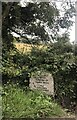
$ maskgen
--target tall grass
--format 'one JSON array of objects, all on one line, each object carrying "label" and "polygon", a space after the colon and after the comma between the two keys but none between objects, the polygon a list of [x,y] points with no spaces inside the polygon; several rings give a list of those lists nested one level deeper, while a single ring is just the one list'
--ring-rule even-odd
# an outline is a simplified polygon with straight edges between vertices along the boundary
[{"label": "tall grass", "polygon": [[44,95],[46,94],[39,92],[41,91],[33,91],[29,89],[24,89],[24,90],[18,87],[16,86],[18,85],[9,84],[7,85],[5,85],[4,88],[3,103],[3,115],[6,119],[7,117],[12,118],[30,118],[45,117],[49,117],[58,116],[60,117],[65,115],[66,114],[57,103],[54,103],[52,99],[48,95]]}]

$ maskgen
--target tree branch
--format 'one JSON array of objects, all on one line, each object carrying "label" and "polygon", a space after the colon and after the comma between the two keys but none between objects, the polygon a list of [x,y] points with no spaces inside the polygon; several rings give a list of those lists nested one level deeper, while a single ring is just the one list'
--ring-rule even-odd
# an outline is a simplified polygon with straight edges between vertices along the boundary
[{"label": "tree branch", "polygon": [[9,28],[11,31],[17,34],[21,37],[29,41],[30,44],[34,44],[25,36],[21,35],[22,34],[18,32],[11,28]]}]

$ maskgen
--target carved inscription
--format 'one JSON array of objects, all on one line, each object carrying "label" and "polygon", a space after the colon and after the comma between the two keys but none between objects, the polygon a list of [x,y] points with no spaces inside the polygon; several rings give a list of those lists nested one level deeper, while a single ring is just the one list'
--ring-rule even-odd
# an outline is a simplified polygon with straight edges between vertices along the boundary
[{"label": "carved inscription", "polygon": [[36,75],[31,76],[30,83],[30,88],[32,89],[36,89],[43,90],[41,91],[48,93],[46,94],[54,95],[54,81],[52,76],[53,75],[47,72],[42,72],[36,71],[38,72],[34,74]]}]

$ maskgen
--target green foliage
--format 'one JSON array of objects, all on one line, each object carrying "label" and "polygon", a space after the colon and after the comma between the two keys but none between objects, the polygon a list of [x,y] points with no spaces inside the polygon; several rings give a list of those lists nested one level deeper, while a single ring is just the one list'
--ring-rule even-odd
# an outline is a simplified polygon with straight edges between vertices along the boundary
[{"label": "green foliage", "polygon": [[[76,57],[74,53],[74,45],[71,44],[66,38],[62,37],[63,38],[59,38],[58,41],[52,44],[48,45],[46,49],[41,49],[41,50],[37,48],[33,48],[31,52],[29,53],[19,53],[19,51],[17,51],[11,50],[10,53],[4,54],[4,58],[6,58],[8,57],[8,60],[6,59],[6,63],[3,59],[3,81],[7,82],[10,79],[12,81],[20,83],[20,85],[28,85],[29,87],[29,79],[32,73],[36,74],[35,73],[36,70],[41,70],[43,69],[52,73],[55,81],[55,97],[64,107],[66,106],[70,107],[73,106],[74,102],[76,102],[76,83],[77,85],[76,75],[77,69],[76,71],[77,66],[75,62]],[[66,104],[66,99],[68,99],[68,101]],[[65,42],[64,40],[65,38]]]},{"label": "green foliage", "polygon": [[48,117],[59,116],[57,117],[65,116],[66,114],[66,112],[56,103],[47,95],[46,95],[40,91],[33,91],[28,89],[24,89],[24,90],[20,88],[16,85],[12,84],[8,84],[3,87],[3,92],[4,94],[2,99],[4,100],[2,100],[3,104],[3,117],[12,118],[31,118],[29,117],[33,118],[44,117]]},{"label": "green foliage", "polygon": [[[29,79],[32,72],[34,72],[39,69],[44,69],[52,73],[55,81],[55,95],[59,101],[59,102],[63,102],[63,98],[64,100],[66,96],[67,97],[72,101],[72,99],[76,101],[77,97],[76,92],[76,88],[77,82],[76,78],[77,68],[77,64],[74,59],[77,59],[76,50],[75,51],[75,56],[74,53],[74,45],[71,45],[68,38],[68,35],[65,34],[61,36],[63,37],[58,36],[58,31],[60,27],[63,28],[69,28],[71,24],[70,18],[74,10],[73,6],[70,6],[70,9],[65,12],[64,17],[61,17],[58,10],[55,5],[51,5],[48,3],[38,3],[40,4],[34,3],[36,4],[31,3],[27,4],[27,6],[23,8],[16,3],[15,2],[13,3],[1,3],[3,4],[2,8],[3,10],[2,14],[4,19],[2,20],[3,22],[2,37],[3,41],[2,60],[3,69],[2,67],[3,79],[3,85],[5,82],[6,84],[9,79],[12,81],[25,85],[25,80],[27,80],[29,86]],[[23,54],[18,51],[14,48],[13,41],[14,40],[13,36],[10,32],[14,32],[16,33],[22,37],[25,37],[25,41],[28,43],[40,43],[40,41],[43,43],[49,43],[49,44],[46,50],[33,49],[30,54]],[[49,37],[48,33],[45,29],[45,25],[52,31],[51,38]],[[33,39],[29,40],[26,35],[36,36],[36,39]],[[51,43],[51,39],[53,40],[57,40],[53,43]],[[19,31],[22,30],[23,32]],[[69,106],[71,103],[70,101]]]},{"label": "green foliage", "polygon": [[[76,66],[77,66],[75,62],[76,57],[74,53],[74,45],[72,45],[65,37],[65,41],[64,42],[64,38],[59,38],[58,42],[51,44],[53,45],[48,46],[48,48],[43,51],[42,50],[34,49],[32,51],[30,55],[28,56],[29,60],[29,70],[30,68],[32,73],[33,72],[39,69],[44,69],[52,73],[55,81],[55,98],[65,107],[67,107],[71,109],[72,106],[73,108],[75,101],[76,103],[76,87],[77,83],[76,76],[76,71],[77,73]],[[68,100],[68,102],[65,101]]]},{"label": "green foliage", "polygon": [[[24,37],[26,42],[31,43],[39,43],[40,41],[45,42],[46,42],[56,39],[55,37],[58,35],[59,28],[69,28],[71,26],[71,22],[73,22],[69,19],[74,16],[75,10],[73,5],[70,5],[69,9],[64,10],[64,17],[60,16],[59,11],[56,5],[57,4],[51,4],[48,2],[32,3],[27,3],[25,7],[21,7],[19,4],[14,2],[15,3],[2,3],[2,7],[3,23],[2,36],[4,39],[3,38],[4,43],[5,43],[10,47],[7,43],[11,44],[13,40],[12,37],[11,32],[13,32],[19,35],[23,38]],[[51,35],[49,36],[49,34],[47,30],[46,31],[46,27],[52,31]],[[27,35],[32,36],[30,41],[27,36]],[[32,38],[32,37],[36,37],[37,38]],[[22,33],[21,31],[22,29]],[[51,36],[51,39],[50,37]]]},{"label": "green foliage", "polygon": [[8,82],[9,78],[10,80],[11,81],[15,83],[19,82],[21,85],[25,83],[26,86],[25,80],[27,80],[29,76],[28,72],[29,73],[28,65],[27,64],[28,61],[25,61],[25,58],[27,60],[25,55],[24,57],[24,54],[20,53],[19,52],[19,51],[14,48],[12,49],[11,50],[7,52],[8,51],[4,51],[7,53],[3,54],[3,58],[2,65],[3,65],[2,69],[2,73],[3,79],[2,80],[3,84]]}]

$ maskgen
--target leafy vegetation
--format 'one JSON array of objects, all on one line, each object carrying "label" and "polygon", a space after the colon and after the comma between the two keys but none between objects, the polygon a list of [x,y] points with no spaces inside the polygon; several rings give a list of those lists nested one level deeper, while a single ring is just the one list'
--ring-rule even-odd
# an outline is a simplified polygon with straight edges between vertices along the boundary
[{"label": "leafy vegetation", "polygon": [[40,91],[33,91],[29,89],[24,88],[24,89],[19,88],[17,85],[13,84],[9,84],[4,86],[4,91],[3,91],[4,93],[2,101],[3,103],[3,116],[6,118],[31,118],[46,117],[54,117],[56,116],[61,117],[67,115],[65,111],[66,110],[64,110],[56,103],[52,100],[52,98],[45,94]]},{"label": "leafy vegetation", "polygon": [[[9,80],[14,83],[18,83],[22,88],[25,86],[29,86],[29,80],[31,76],[31,74],[39,69],[43,69],[53,74],[53,75],[55,82],[55,100],[57,100],[63,107],[70,108],[74,107],[75,104],[77,104],[77,94],[76,96],[77,90],[77,64],[76,60],[77,58],[77,54],[75,48],[77,49],[77,47],[69,42],[69,34],[64,33],[66,34],[59,35],[58,31],[59,33],[60,28],[68,30],[68,29],[72,24],[72,22],[70,18],[72,18],[75,11],[74,7],[73,7],[72,3],[68,3],[68,10],[65,6],[64,9],[64,15],[60,16],[59,10],[57,8],[56,4],[54,5],[46,2],[36,3],[26,3],[25,7],[23,7],[16,2],[12,3],[4,3],[3,1],[2,6],[2,38],[3,42],[2,57],[2,62],[3,68],[2,66],[3,87]],[[42,116],[40,115],[41,113],[43,117],[43,113],[50,116],[51,113],[52,117],[55,114],[59,114],[58,111],[53,111],[51,106],[51,110],[49,108],[50,103],[48,99],[48,105],[46,110],[46,107],[43,111],[43,112],[44,113],[38,112],[43,103],[41,103],[42,99],[45,100],[40,94],[37,102],[37,95],[36,97],[34,101],[33,102],[33,97],[32,97],[35,93],[29,90],[29,91],[24,92],[20,89],[10,85],[10,86],[6,85],[4,88],[5,94],[3,97],[3,102],[8,103],[7,106],[4,104],[4,108],[3,111],[5,116],[8,116],[8,112],[11,118],[12,117],[20,115],[20,117],[26,115],[29,117]],[[20,41],[25,43],[31,46],[43,45],[44,46],[41,50],[35,47],[31,48],[31,52],[26,52],[23,48],[21,53],[18,49],[16,49],[14,42],[15,40],[19,42]],[[28,107],[28,101],[30,106],[31,106],[31,101],[29,100],[32,100],[32,105],[33,103],[36,110],[36,113],[32,106],[32,108],[30,112],[30,107]],[[18,38],[14,38],[13,33],[15,33],[21,37]],[[17,115],[17,112],[23,110],[22,115],[18,113]],[[32,96],[27,100],[28,94]],[[56,107],[54,103],[53,103],[55,108],[53,109],[58,109],[58,106]],[[40,104],[35,105],[38,101]],[[44,108],[47,104],[43,106]],[[17,95],[17,98],[14,96]],[[12,95],[11,93],[13,93],[13,97]],[[51,111],[49,112],[47,111],[49,110]],[[48,32],[51,31],[51,33]],[[26,111],[27,108],[28,111]],[[24,112],[25,109],[26,112]],[[32,112],[34,111],[34,114]],[[17,106],[17,111],[16,109]],[[14,110],[12,111],[9,110]]]},{"label": "leafy vegetation", "polygon": [[[8,58],[8,62],[6,59],[6,63],[4,60],[5,66],[3,68],[3,83],[7,83],[7,82],[9,79],[15,83],[17,82],[22,86],[26,85],[29,86],[29,80],[31,76],[31,74],[39,69],[39,70],[43,69],[48,71],[52,73],[55,81],[55,97],[58,102],[64,107],[66,107],[70,109],[73,109],[76,103],[76,83],[77,85],[76,74],[77,70],[76,69],[76,62],[75,64],[76,55],[74,53],[74,45],[73,45],[69,42],[65,41],[64,43],[63,39],[65,38],[61,38],[61,41],[56,42],[51,45],[48,45],[46,49],[39,49],[34,47],[29,53],[27,52],[22,53],[17,50],[12,50],[9,52],[7,52]],[[22,49],[21,51],[23,51]]]}]

